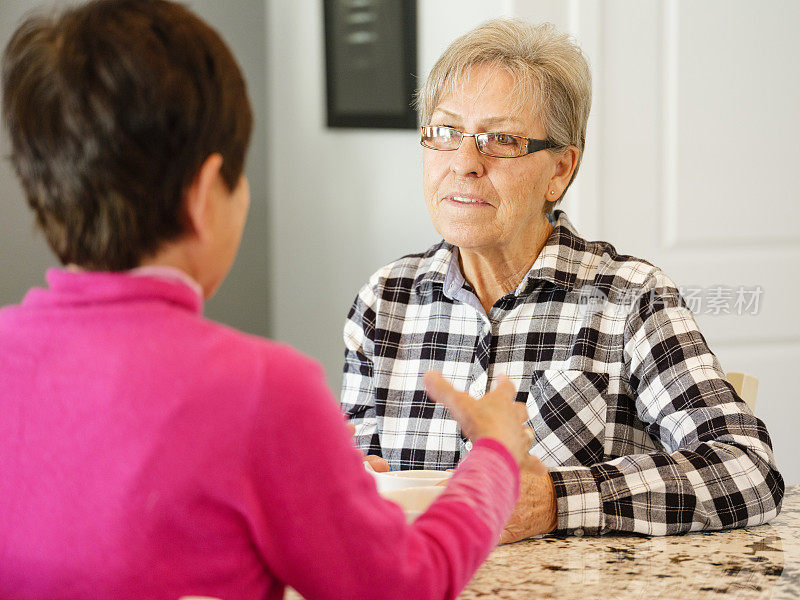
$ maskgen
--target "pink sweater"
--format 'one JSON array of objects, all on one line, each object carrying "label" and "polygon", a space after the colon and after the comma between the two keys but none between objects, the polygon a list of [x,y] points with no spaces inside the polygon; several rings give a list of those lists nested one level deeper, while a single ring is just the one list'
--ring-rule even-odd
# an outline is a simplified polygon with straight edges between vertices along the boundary
[{"label": "pink sweater", "polygon": [[21,305],[0,310],[0,599],[61,598],[169,599],[191,594],[233,599],[280,598],[287,583],[309,598],[454,598],[495,544],[518,494],[519,471],[510,454],[495,440],[480,440],[438,501],[410,527],[399,508],[379,497],[316,363],[288,347],[246,335],[201,318],[201,299],[187,285],[151,277],[48,271],[49,290],[32,289]]}]

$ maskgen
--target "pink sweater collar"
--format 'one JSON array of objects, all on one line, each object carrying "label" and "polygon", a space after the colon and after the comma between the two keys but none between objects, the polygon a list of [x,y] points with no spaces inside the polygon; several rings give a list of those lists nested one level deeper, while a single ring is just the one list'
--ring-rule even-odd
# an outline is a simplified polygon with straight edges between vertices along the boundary
[{"label": "pink sweater collar", "polygon": [[50,289],[32,288],[25,297],[23,304],[31,306],[57,306],[118,303],[133,300],[149,299],[167,302],[198,314],[202,312],[202,298],[190,285],[175,278],[166,278],[162,276],[139,273],[134,276],[124,272],[82,271],[78,272],[54,268],[46,271],[46,279]]}]

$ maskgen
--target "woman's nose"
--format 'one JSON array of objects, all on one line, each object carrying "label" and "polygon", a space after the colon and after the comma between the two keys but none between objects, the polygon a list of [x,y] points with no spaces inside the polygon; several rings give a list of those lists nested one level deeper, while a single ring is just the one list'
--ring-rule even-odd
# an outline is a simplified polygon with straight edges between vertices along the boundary
[{"label": "woman's nose", "polygon": [[478,151],[477,141],[474,135],[468,135],[464,134],[462,138],[460,146],[454,153],[451,169],[455,175],[464,177],[472,175],[480,178],[485,172],[485,168],[484,161],[486,157]]}]

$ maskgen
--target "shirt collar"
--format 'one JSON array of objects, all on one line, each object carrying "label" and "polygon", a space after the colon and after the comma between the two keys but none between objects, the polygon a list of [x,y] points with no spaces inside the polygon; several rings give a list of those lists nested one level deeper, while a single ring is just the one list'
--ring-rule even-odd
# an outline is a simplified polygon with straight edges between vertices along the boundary
[{"label": "shirt collar", "polygon": [[424,287],[439,283],[444,285],[454,257],[456,266],[458,270],[458,256],[454,246],[443,240],[431,248],[423,255],[420,263],[419,272],[414,281],[414,289],[418,291]]},{"label": "shirt collar", "polygon": [[[578,281],[587,270],[587,242],[579,236],[566,214],[562,211],[554,211],[548,218],[553,226],[552,231],[540,253],[514,293],[518,296],[528,290],[538,280],[545,280],[567,289],[573,289]],[[419,288],[425,284],[430,285],[437,283],[442,285],[446,296],[452,298],[457,291],[464,287],[465,280],[460,268],[458,249],[449,243],[443,241],[426,252],[420,265],[420,273],[415,280],[415,288]]]},{"label": "shirt collar", "polygon": [[573,289],[579,281],[589,275],[587,256],[587,242],[579,236],[566,214],[562,211],[555,211],[548,217],[553,226],[553,230],[532,266],[515,291],[515,296],[523,293],[534,283],[538,280],[548,281],[569,290]]},{"label": "shirt collar", "polygon": [[23,304],[31,306],[69,306],[109,304],[147,299],[168,302],[200,315],[203,302],[192,286],[175,278],[144,276],[131,276],[126,272],[110,272],[52,268],[47,270],[46,277],[49,289],[33,288],[26,294]]},{"label": "shirt collar", "polygon": [[175,267],[163,265],[149,265],[140,267],[127,271],[128,276],[149,277],[153,277],[169,281],[182,283],[190,288],[202,299],[204,296],[201,285],[193,278],[184,271]]}]

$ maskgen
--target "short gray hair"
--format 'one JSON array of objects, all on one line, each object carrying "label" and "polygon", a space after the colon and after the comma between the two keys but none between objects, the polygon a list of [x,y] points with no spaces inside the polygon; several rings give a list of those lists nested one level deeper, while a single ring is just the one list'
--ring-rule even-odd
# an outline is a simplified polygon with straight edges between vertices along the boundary
[{"label": "short gray hair", "polygon": [[574,180],[584,152],[587,124],[591,106],[592,90],[591,73],[587,59],[576,43],[567,35],[549,23],[535,25],[520,19],[501,18],[487,21],[458,38],[447,48],[434,65],[426,81],[417,93],[416,104],[423,124],[428,124],[432,114],[444,94],[462,79],[471,67],[480,64],[494,65],[507,71],[514,77],[519,109],[535,106],[549,140],[561,147],[576,146],[579,150],[578,164],[570,182]]}]

